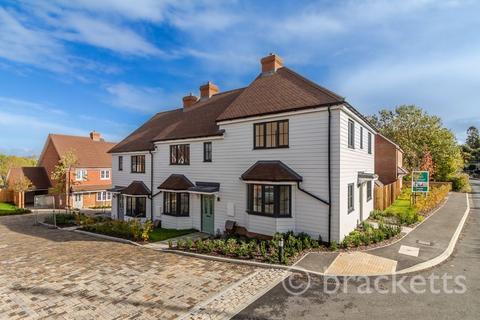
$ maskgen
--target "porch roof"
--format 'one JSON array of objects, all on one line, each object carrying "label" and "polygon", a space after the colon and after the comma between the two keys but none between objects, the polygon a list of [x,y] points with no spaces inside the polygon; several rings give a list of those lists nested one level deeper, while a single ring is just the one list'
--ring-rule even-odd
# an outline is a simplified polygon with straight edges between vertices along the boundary
[{"label": "porch roof", "polygon": [[129,195],[146,196],[150,195],[150,191],[146,185],[141,181],[133,181],[129,186],[125,188],[120,191],[121,194]]},{"label": "porch roof", "polygon": [[190,188],[192,188],[196,186],[185,176],[181,174],[171,174],[158,188],[158,189],[179,191],[183,190],[187,191]]},{"label": "porch roof", "polygon": [[196,186],[192,187],[191,186],[188,190],[189,192],[198,193],[214,193],[218,192],[220,188],[220,184],[219,183],[209,182],[196,182]]},{"label": "porch roof", "polygon": [[294,181],[299,182],[303,180],[302,176],[301,176],[292,169],[282,162],[277,160],[271,161],[258,161],[253,165],[244,173],[242,174],[241,179],[247,181],[260,181],[283,182],[290,182]]}]

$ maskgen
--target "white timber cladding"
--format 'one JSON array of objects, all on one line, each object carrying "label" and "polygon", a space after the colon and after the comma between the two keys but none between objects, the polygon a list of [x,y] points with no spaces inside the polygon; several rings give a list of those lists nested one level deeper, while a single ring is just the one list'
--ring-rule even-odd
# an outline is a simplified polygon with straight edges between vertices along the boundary
[{"label": "white timber cladding", "polygon": [[[339,124],[340,130],[340,178],[339,178],[336,192],[339,196],[339,216],[338,226],[331,230],[337,230],[339,234],[335,234],[333,238],[339,241],[356,227],[358,223],[367,218],[373,209],[373,198],[367,201],[367,188],[365,183],[359,187],[358,182],[358,172],[374,173],[374,131],[354,114],[344,110],[340,114]],[[354,149],[348,147],[348,119],[354,120],[355,126],[354,130],[355,137]],[[348,184],[354,183],[354,210],[348,213]],[[372,135],[372,153],[368,154],[368,135],[369,131]],[[360,148],[360,135],[361,127],[363,127],[363,148]],[[360,216],[360,199],[363,198],[363,219]],[[363,197],[359,196],[362,191]]]},{"label": "white timber cladding", "polygon": [[[268,235],[291,230],[295,232],[305,232],[316,238],[321,236],[324,241],[328,240],[328,206],[298,189],[296,184],[292,184],[292,218],[272,218],[247,214],[247,184],[239,178],[244,172],[259,160],[280,160],[303,177],[302,188],[328,202],[328,112],[326,107],[307,111],[287,113],[220,123],[220,129],[226,130],[222,139],[218,137],[160,142],[155,143],[154,162],[153,193],[159,192],[157,187],[172,174],[183,174],[193,182],[220,182],[220,189],[214,201],[214,230],[223,232],[226,220],[233,220],[251,232]],[[332,221],[332,240],[339,241],[349,232],[355,228],[359,218],[359,201],[357,177],[359,171],[374,173],[374,154],[368,154],[367,141],[367,133],[374,131],[357,116],[344,107],[333,107],[331,113]],[[133,180],[142,180],[150,189],[150,154],[146,153],[119,153],[113,155],[112,186],[128,186]],[[289,119],[289,148],[253,150],[253,123]],[[153,213],[155,219],[161,219],[163,227],[182,229],[193,228],[201,230],[201,196],[197,194],[190,194],[190,217],[178,217],[163,215],[163,192],[153,199]],[[190,165],[170,165],[170,145],[190,143]],[[146,158],[145,174],[130,173],[130,156],[136,154],[144,154]],[[347,201],[347,183],[355,183],[355,210],[348,214]],[[354,120],[356,136],[355,140],[356,148],[352,150],[348,149],[348,119]],[[212,162],[203,162],[203,145],[205,141],[212,141]],[[373,209],[373,199],[367,202],[366,185],[364,189],[364,219]],[[364,148],[360,150],[360,124],[364,127]],[[118,171],[118,156],[123,156],[123,171]],[[111,214],[116,217],[116,202],[114,198]],[[150,217],[150,201],[147,200],[147,217]]]}]

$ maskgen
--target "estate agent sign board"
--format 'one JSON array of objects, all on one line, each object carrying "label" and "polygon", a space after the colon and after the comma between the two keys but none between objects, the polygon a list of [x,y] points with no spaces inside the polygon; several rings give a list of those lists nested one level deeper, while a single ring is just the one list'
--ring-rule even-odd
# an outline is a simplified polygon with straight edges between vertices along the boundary
[{"label": "estate agent sign board", "polygon": [[429,191],[429,172],[427,171],[413,171],[412,176],[412,192],[415,193],[425,193]]}]

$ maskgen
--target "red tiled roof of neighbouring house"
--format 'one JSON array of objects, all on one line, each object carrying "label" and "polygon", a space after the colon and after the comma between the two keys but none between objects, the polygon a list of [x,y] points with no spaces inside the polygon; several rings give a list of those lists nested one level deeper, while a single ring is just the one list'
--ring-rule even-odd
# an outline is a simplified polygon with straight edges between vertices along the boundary
[{"label": "red tiled roof of neighbouring house", "polygon": [[23,177],[28,178],[32,183],[32,188],[36,190],[48,190],[51,186],[46,170],[42,167],[22,167],[18,168],[10,168],[7,178],[7,182],[10,186]]},{"label": "red tiled roof of neighbouring house", "polygon": [[78,162],[78,167],[101,168],[110,168],[112,163],[111,155],[108,152],[111,148],[115,146],[115,143],[103,141],[104,140],[97,141],[93,140],[89,137],[76,136],[56,134],[49,134],[47,141],[50,139],[60,158],[70,150],[75,152]]},{"label": "red tiled roof of neighbouring house", "polygon": [[302,177],[297,173],[289,167],[282,162],[277,160],[273,161],[258,161],[252,166],[241,176],[242,180],[251,181],[270,181],[275,182],[298,181],[302,181]]}]

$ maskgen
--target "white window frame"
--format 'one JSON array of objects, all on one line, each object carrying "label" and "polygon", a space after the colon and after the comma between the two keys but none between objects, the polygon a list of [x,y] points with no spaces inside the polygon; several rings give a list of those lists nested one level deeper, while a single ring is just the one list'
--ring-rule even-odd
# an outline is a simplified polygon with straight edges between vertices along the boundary
[{"label": "white window frame", "polygon": [[350,149],[355,149],[355,124],[354,120],[350,119],[348,121],[348,129],[347,131],[348,135],[347,140],[349,150]]},{"label": "white window frame", "polygon": [[98,201],[111,201],[112,197],[111,193],[107,191],[99,191],[101,192],[97,192],[96,199]]},{"label": "white window frame", "polygon": [[75,180],[78,181],[85,181],[87,177],[87,170],[85,169],[76,169],[75,174]]},{"label": "white window frame", "polygon": [[100,172],[100,180],[109,180],[110,178],[110,169],[101,169]]}]

